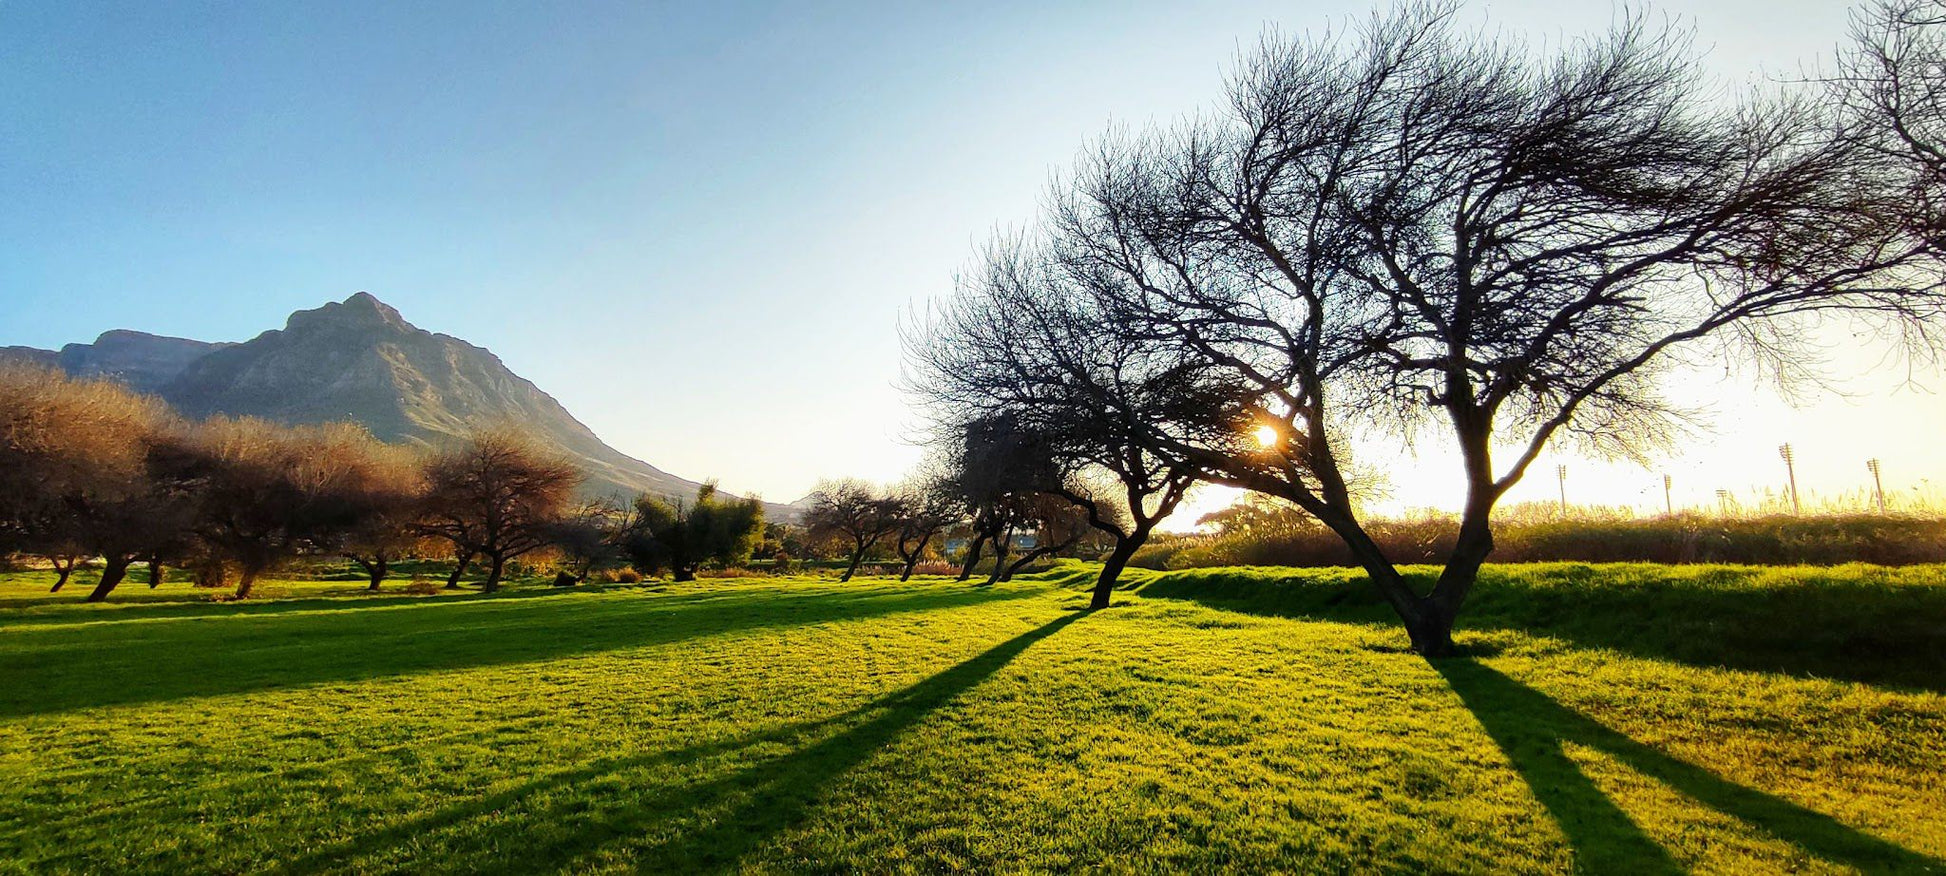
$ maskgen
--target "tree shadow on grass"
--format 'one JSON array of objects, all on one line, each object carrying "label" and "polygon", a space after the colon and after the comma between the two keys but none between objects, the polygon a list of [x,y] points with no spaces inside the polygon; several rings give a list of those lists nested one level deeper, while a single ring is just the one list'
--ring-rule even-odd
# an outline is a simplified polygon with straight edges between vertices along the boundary
[{"label": "tree shadow on grass", "polygon": [[514,586],[489,594],[470,586],[463,590],[442,590],[433,594],[412,594],[400,587],[374,592],[363,586],[338,588],[327,594],[310,593],[293,597],[261,596],[245,600],[224,599],[233,588],[182,590],[175,584],[167,594],[142,593],[140,599],[87,604],[76,599],[51,599],[43,597],[0,599],[0,629],[77,624],[318,612],[429,607],[477,601],[537,598],[614,590],[654,589],[646,585],[584,585],[560,588],[544,585]]},{"label": "tree shadow on grass", "polygon": [[651,646],[738,632],[927,611],[1026,598],[1039,591],[1019,589],[994,590],[963,588],[787,591],[774,589],[629,598],[618,594],[539,602],[509,597],[424,602],[399,611],[334,611],[315,614],[248,613],[156,624],[95,624],[10,630],[0,648],[0,718],[407,675],[423,672],[520,663],[603,651]]},{"label": "tree shadow on grass", "polygon": [[[491,836],[494,867],[530,873],[562,868],[617,841],[641,836],[658,823],[687,815],[700,826],[640,850],[633,863],[645,872],[692,872],[727,869],[772,838],[802,821],[819,797],[839,777],[878,753],[936,710],[993,675],[1029,647],[1085,615],[1071,611],[920,682],[830,718],[793,724],[756,734],[637,757],[607,759],[545,777],[379,830],[284,864],[281,871],[295,873],[339,868],[362,858],[407,846],[435,831],[511,809],[522,816],[515,826],[530,826],[531,836],[511,837],[503,832]],[[790,749],[784,754],[703,784],[669,788],[646,799],[571,821],[550,810],[523,811],[524,801],[652,765],[684,763],[777,745]],[[586,792],[572,796],[567,804],[585,813]]]},{"label": "tree shadow on grass", "polygon": [[1569,759],[1563,747],[1569,743],[1597,750],[1707,806],[1759,828],[1814,855],[1867,872],[1937,872],[1946,868],[1943,862],[1847,826],[1826,815],[1775,796],[1739,785],[1628,737],[1483,664],[1463,659],[1435,660],[1434,665],[1508,758],[1566,835],[1576,854],[1579,870],[1637,874],[1682,873],[1685,869],[1647,835]]},{"label": "tree shadow on grass", "polygon": [[[1732,566],[1693,575],[1609,581],[1610,570],[1586,564],[1547,564],[1513,574],[1485,573],[1459,617],[1458,630],[1502,630],[1560,639],[1578,645],[1691,665],[1851,681],[1893,688],[1946,692],[1946,588],[1814,577],[1800,582],[1751,587],[1743,580],[1762,571]],[[1270,616],[1398,625],[1363,573],[1321,574],[1332,570],[1243,570],[1209,569],[1174,572],[1138,581],[1130,588],[1144,596],[1191,600],[1214,608]],[[1423,592],[1429,585],[1430,569],[1407,570]]]}]

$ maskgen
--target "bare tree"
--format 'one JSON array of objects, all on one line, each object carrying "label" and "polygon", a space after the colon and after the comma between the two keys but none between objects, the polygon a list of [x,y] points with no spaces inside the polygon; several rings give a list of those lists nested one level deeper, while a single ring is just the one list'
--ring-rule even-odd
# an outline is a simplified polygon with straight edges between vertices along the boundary
[{"label": "bare tree", "polygon": [[[1105,138],[1054,193],[1048,222],[1053,259],[1115,336],[1240,390],[1250,423],[1226,436],[1182,430],[1166,420],[1142,422],[1141,445],[1210,479],[1290,500],[1342,537],[1425,655],[1450,654],[1452,625],[1493,546],[1492,509],[1552,440],[1572,440],[1598,453],[1642,454],[1666,437],[1678,416],[1656,391],[1655,375],[1686,349],[1735,349],[1782,376],[1807,365],[1804,331],[1820,316],[1843,315],[1907,337],[1926,334],[1943,309],[1931,244],[1912,232],[1909,179],[1874,160],[1815,100],[1754,97],[1733,105],[1712,99],[1687,40],[1632,19],[1544,58],[1522,44],[1458,29],[1450,5],[1407,5],[1336,38],[1271,38],[1235,73],[1221,113],[1173,131]],[[1430,592],[1415,591],[1363,528],[1348,444],[1386,434],[1453,441],[1466,482],[1457,544]]]},{"label": "bare tree", "polygon": [[417,462],[401,449],[373,444],[367,451],[373,458],[360,474],[367,480],[361,485],[363,507],[337,542],[338,552],[365,570],[371,591],[378,591],[390,572],[391,564],[410,554],[427,541],[413,528],[425,500],[423,472]]},{"label": "bare tree", "polygon": [[1914,232],[1938,245],[1946,234],[1946,0],[1878,0],[1853,13],[1851,47],[1839,54],[1837,74],[1825,82],[1845,112],[1850,134],[1872,152],[1909,170]]},{"label": "bare tree", "polygon": [[[1030,447],[1045,460],[1043,469],[1028,490],[1056,496],[1077,507],[1089,523],[1114,541],[1091,598],[1093,608],[1106,607],[1118,578],[1134,554],[1198,479],[1195,465],[1159,453],[1146,436],[1156,429],[1208,438],[1232,435],[1241,400],[1225,397],[1229,389],[1213,380],[1213,370],[1116,332],[1081,284],[1041,247],[1019,237],[1001,237],[984,249],[977,269],[923,325],[906,333],[910,389],[934,416],[939,441],[958,441],[970,422],[1007,423],[1021,447]],[[1119,489],[1102,489],[1111,480]]]},{"label": "bare tree", "polygon": [[136,558],[150,556],[176,539],[186,523],[182,497],[166,487],[156,457],[175,432],[175,422],[160,403],[111,382],[72,379],[56,370],[11,366],[0,369],[0,550],[22,550],[48,557],[58,573],[52,590],[61,590],[83,557],[101,556],[103,571],[88,601],[101,601],[119,585]]},{"label": "bare tree", "polygon": [[936,537],[964,518],[964,508],[942,475],[935,472],[921,472],[895,488],[889,499],[896,514],[898,526],[894,536],[894,550],[902,563],[900,581],[909,580],[917,565]]},{"label": "bare tree", "polygon": [[887,499],[871,484],[855,479],[821,481],[808,497],[804,521],[813,538],[835,540],[845,544],[849,562],[840,579],[843,583],[851,579],[868,553],[883,539],[901,529],[901,517],[897,503]]},{"label": "bare tree", "polygon": [[420,533],[452,542],[457,556],[484,558],[487,564],[486,592],[498,591],[507,562],[547,546],[553,526],[565,512],[582,475],[570,462],[544,449],[527,436],[505,428],[481,432],[459,445],[436,452],[426,462],[427,499],[417,528]]},{"label": "bare tree", "polygon": [[360,427],[344,423],[289,428],[250,418],[218,418],[199,424],[182,452],[181,472],[194,483],[196,535],[239,573],[236,598],[247,598],[263,575],[302,552],[337,552],[343,540],[369,520],[400,504],[409,484],[400,482],[381,445]]}]

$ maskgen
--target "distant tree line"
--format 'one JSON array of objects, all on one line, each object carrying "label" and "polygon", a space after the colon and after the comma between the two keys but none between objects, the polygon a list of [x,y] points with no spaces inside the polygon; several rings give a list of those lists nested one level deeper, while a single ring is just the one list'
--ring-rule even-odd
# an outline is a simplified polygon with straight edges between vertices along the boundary
[{"label": "distant tree line", "polygon": [[[1457,3],[1404,3],[1338,33],[1266,38],[1234,71],[1215,111],[1177,126],[1106,135],[1051,186],[1041,220],[984,246],[952,295],[906,328],[910,383],[944,455],[964,464],[966,507],[985,545],[1013,521],[1047,513],[1027,508],[1034,496],[1064,501],[1115,543],[1091,604],[1105,607],[1118,571],[1193,481],[1237,486],[1291,504],[1340,541],[1425,655],[1452,653],[1451,628],[1495,542],[1494,509],[1547,446],[1569,442],[1595,454],[1641,456],[1673,441],[1683,417],[1658,391],[1658,372],[1699,356],[1731,356],[1787,380],[1816,364],[1812,328],[1834,317],[1929,356],[1946,315],[1946,114],[1946,16],[1937,0],[1883,0],[1860,13],[1833,76],[1727,96],[1707,78],[1691,40],[1634,12],[1603,33],[1548,49],[1459,25]],[[1387,545],[1364,510],[1384,462],[1356,456],[1374,435],[1451,447],[1466,483],[1430,589],[1409,584],[1398,565],[1425,558]]]},{"label": "distant tree line", "polygon": [[693,503],[643,495],[626,509],[607,502],[576,502],[582,475],[572,463],[512,428],[487,430],[450,445],[419,451],[383,444],[355,425],[284,426],[250,418],[181,419],[156,400],[107,381],[79,379],[34,366],[0,366],[0,554],[46,557],[57,574],[52,590],[61,591],[83,559],[99,558],[103,571],[87,601],[104,601],[142,562],[151,587],[161,584],[166,566],[182,567],[206,587],[235,582],[235,597],[247,597],[264,576],[299,556],[344,557],[362,568],[376,590],[401,558],[446,554],[455,562],[448,586],[456,586],[470,566],[484,570],[483,590],[497,591],[513,562],[542,552],[557,557],[563,583],[576,583],[600,566],[628,560],[640,571],[692,578],[703,563],[735,564],[746,561],[765,530],[760,501],[727,499],[706,484]]}]

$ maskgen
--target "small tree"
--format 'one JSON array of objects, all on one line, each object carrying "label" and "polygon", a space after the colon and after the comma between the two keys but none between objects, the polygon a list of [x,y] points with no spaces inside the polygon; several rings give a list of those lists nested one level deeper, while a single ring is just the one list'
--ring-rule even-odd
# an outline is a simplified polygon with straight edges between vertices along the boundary
[{"label": "small tree", "polygon": [[598,569],[616,562],[625,554],[624,541],[627,513],[615,503],[607,500],[596,500],[583,503],[554,526],[552,541],[564,573],[576,583],[585,582],[590,574]]},{"label": "small tree", "polygon": [[416,530],[427,536],[443,539],[454,546],[461,570],[472,557],[485,558],[488,568],[482,590],[496,592],[509,561],[549,545],[553,529],[565,512],[583,475],[571,462],[543,448],[528,436],[505,428],[481,432],[459,444],[433,453],[425,462],[426,498]]},{"label": "small tree", "polygon": [[808,497],[804,520],[814,538],[835,540],[846,546],[849,564],[839,580],[846,583],[851,579],[868,553],[885,537],[899,531],[902,523],[899,504],[880,494],[871,484],[855,479],[821,481]]},{"label": "small tree", "polygon": [[721,495],[713,481],[702,484],[693,503],[671,502],[646,494],[636,500],[634,519],[627,523],[622,543],[639,572],[654,572],[667,569],[675,581],[693,581],[703,564],[712,562],[727,566],[746,563],[764,531],[763,505],[758,498],[735,499]]},{"label": "small tree", "polygon": [[963,508],[948,482],[939,474],[920,474],[897,487],[888,499],[896,514],[898,526],[894,534],[894,550],[902,563],[900,581],[907,581],[935,538],[964,517]]}]

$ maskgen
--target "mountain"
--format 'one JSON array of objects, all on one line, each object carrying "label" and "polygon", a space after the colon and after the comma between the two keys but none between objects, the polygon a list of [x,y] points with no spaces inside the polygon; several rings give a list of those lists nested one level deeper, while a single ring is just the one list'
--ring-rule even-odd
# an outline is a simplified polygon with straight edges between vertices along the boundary
[{"label": "mountain", "polygon": [[[492,352],[456,338],[419,329],[371,294],[360,292],[343,301],[292,314],[283,329],[267,331],[244,344],[215,344],[122,331],[106,333],[92,345],[69,345],[58,353],[28,348],[0,348],[0,356],[49,362],[77,375],[109,376],[160,396],[186,416],[247,415],[292,424],[353,420],[386,442],[433,446],[457,440],[476,427],[505,423],[521,426],[576,461],[588,476],[585,493],[628,497],[644,492],[675,498],[693,498],[698,485],[614,450],[535,384],[511,372]],[[774,520],[795,516],[786,506],[767,505]]]},{"label": "mountain", "polygon": [[203,342],[126,330],[113,330],[101,334],[93,344],[68,344],[58,352],[25,347],[0,347],[0,359],[20,359],[58,367],[75,376],[114,379],[140,392],[156,393],[169,383],[191,363],[214,351],[230,345]]}]

